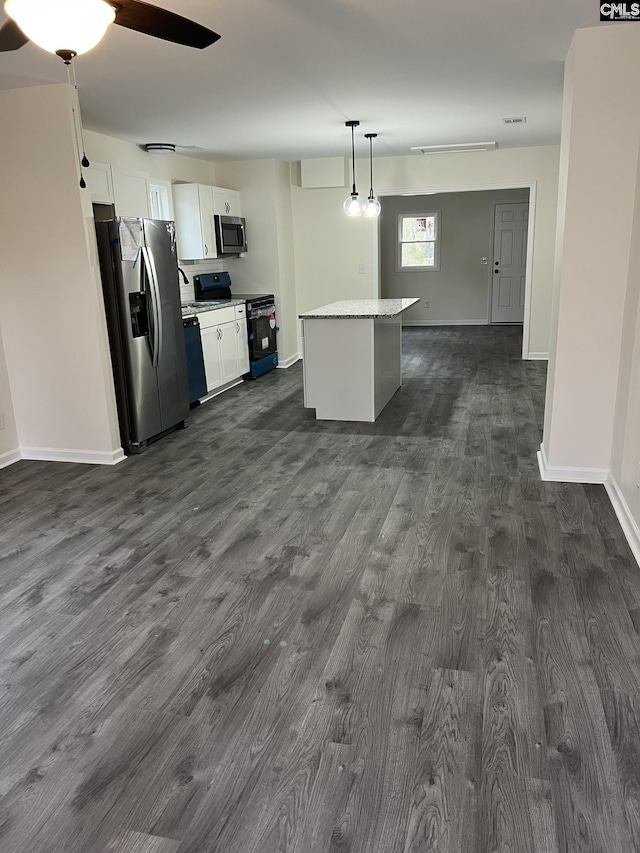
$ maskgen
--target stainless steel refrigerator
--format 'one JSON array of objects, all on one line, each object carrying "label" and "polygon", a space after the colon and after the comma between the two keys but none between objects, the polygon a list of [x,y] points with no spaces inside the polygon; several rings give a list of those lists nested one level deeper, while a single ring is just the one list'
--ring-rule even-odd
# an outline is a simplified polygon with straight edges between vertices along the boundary
[{"label": "stainless steel refrigerator", "polygon": [[174,222],[125,217],[96,223],[97,240],[123,448],[129,454],[142,452],[150,441],[177,427],[183,427],[189,412],[186,365],[178,276]]}]

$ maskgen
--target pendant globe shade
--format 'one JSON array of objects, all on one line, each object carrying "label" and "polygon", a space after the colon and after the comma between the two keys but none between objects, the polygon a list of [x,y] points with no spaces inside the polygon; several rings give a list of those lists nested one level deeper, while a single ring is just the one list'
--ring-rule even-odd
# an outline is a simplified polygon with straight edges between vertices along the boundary
[{"label": "pendant globe shade", "polygon": [[359,198],[358,194],[356,193],[348,197],[343,204],[343,209],[348,216],[360,216],[364,213],[365,204],[363,200]]},{"label": "pendant globe shade", "polygon": [[380,215],[381,209],[381,205],[379,200],[374,196],[370,196],[365,204],[364,215],[370,218],[374,218]]},{"label": "pendant globe shade", "polygon": [[355,153],[354,128],[360,125],[360,121],[347,121],[344,125],[351,128],[352,165],[352,175],[353,179],[352,190],[350,195],[343,204],[343,209],[347,215],[353,217],[362,215],[364,211],[365,205],[364,201],[359,196],[356,189],[355,166]]},{"label": "pendant globe shade", "polygon": [[377,134],[369,133],[364,135],[369,141],[370,177],[370,190],[368,198],[364,208],[364,215],[370,218],[374,218],[380,215],[381,209],[381,204],[374,194],[373,185],[372,145],[372,139],[377,137]]},{"label": "pendant globe shade", "polygon": [[104,0],[6,0],[4,7],[6,14],[13,19],[28,38],[43,49],[54,54],[62,51],[75,55],[87,52],[98,44],[115,17],[115,9]]}]

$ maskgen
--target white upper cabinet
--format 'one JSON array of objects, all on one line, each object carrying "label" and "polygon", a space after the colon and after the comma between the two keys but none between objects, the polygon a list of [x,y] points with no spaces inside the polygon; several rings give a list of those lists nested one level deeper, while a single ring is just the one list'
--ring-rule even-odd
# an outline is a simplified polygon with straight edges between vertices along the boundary
[{"label": "white upper cabinet", "polygon": [[150,187],[148,175],[142,172],[127,172],[115,169],[111,165],[92,161],[89,167],[85,168],[83,172],[93,203],[108,204],[114,204],[116,216],[147,218],[151,217],[150,198]]},{"label": "white upper cabinet", "polygon": [[185,260],[211,259],[217,257],[214,226],[213,188],[206,184],[174,184],[172,188],[176,226],[176,233],[179,258]]},{"label": "white upper cabinet", "polygon": [[241,216],[240,194],[238,191],[216,187],[213,188],[214,198],[214,212],[216,215],[237,216]]},{"label": "white upper cabinet", "polygon": [[89,167],[83,168],[83,173],[93,203],[108,204],[114,204],[114,197],[111,165],[92,161]]},{"label": "white upper cabinet", "polygon": [[133,217],[150,218],[149,181],[148,175],[141,172],[124,172],[112,169],[113,188],[116,216],[121,217]]}]

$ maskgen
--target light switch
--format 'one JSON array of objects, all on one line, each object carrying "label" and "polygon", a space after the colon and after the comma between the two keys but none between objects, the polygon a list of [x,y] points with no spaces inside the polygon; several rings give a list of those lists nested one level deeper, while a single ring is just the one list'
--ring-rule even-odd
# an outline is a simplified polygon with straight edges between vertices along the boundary
[{"label": "light switch", "polygon": [[359,264],[358,267],[358,273],[360,274],[364,274],[365,272],[365,265],[363,264]]}]

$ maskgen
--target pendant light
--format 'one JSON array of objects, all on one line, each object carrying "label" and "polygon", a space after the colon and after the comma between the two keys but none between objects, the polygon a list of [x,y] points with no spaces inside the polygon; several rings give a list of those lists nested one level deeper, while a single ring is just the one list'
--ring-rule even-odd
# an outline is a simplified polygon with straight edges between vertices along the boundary
[{"label": "pendant light", "polygon": [[362,215],[365,205],[362,199],[359,198],[356,187],[355,166],[355,152],[354,129],[359,126],[360,122],[358,120],[345,122],[345,126],[351,128],[352,150],[352,172],[353,182],[351,195],[345,201],[343,205],[344,210],[347,215],[353,217]]},{"label": "pendant light", "polygon": [[381,209],[381,204],[374,194],[373,185],[372,147],[372,139],[377,138],[377,134],[373,133],[368,133],[364,136],[369,140],[370,178],[370,190],[364,211],[364,215],[370,218],[374,218],[380,215]]},{"label": "pendant light", "polygon": [[98,44],[115,17],[115,8],[104,0],[6,0],[4,7],[6,14],[15,21],[28,38],[43,49],[62,56],[65,61],[68,55],[74,56],[89,51]]}]

